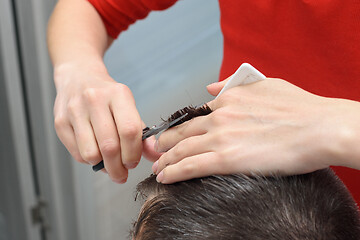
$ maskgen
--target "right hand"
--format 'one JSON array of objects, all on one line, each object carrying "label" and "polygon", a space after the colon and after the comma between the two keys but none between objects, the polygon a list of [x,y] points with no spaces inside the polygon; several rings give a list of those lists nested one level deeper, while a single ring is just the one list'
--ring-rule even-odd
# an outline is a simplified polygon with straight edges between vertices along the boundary
[{"label": "right hand", "polygon": [[[140,160],[142,152],[142,129],[144,125],[137,110],[133,96],[129,88],[123,84],[114,81],[108,74],[105,67],[98,65],[89,66],[89,64],[66,64],[55,69],[55,75],[54,75],[57,92],[54,108],[55,128],[59,138],[68,150],[74,159],[80,162],[95,165],[103,159],[106,170],[113,181],[119,183],[125,183],[128,176],[128,169],[135,168]],[[157,158],[155,151],[147,156],[153,156],[154,160]],[[149,139],[147,145],[152,145],[155,139]]]}]

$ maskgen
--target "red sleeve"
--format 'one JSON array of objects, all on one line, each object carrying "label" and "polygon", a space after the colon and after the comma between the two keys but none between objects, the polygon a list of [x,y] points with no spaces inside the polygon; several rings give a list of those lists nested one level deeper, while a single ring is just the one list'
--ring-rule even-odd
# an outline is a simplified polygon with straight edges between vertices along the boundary
[{"label": "red sleeve", "polygon": [[173,5],[177,0],[88,0],[95,8],[100,15],[103,21],[106,28],[108,34],[113,38],[117,38],[120,33],[125,30],[138,19],[143,19],[148,15],[150,11],[155,10],[163,10]]}]

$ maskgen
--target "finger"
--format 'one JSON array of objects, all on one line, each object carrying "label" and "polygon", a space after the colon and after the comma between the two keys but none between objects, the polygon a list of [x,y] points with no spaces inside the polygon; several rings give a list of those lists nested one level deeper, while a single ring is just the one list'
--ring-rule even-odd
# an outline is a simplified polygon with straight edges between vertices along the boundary
[{"label": "finger", "polygon": [[114,182],[121,183],[125,182],[128,174],[121,161],[121,153],[120,143],[115,124],[110,109],[101,105],[93,105],[93,108],[90,109],[90,118],[93,129],[96,137],[97,143],[103,159],[105,168]]},{"label": "finger", "polygon": [[[118,98],[114,100],[111,106],[113,114],[116,124],[118,134],[120,138],[121,152],[121,157],[123,165],[128,169],[135,168],[139,162],[141,157],[142,151],[142,122],[139,114],[136,108],[135,102],[132,97],[131,92],[126,92],[121,99]],[[128,96],[125,95],[128,94]]]},{"label": "finger", "polygon": [[212,109],[212,113],[213,113],[217,110],[224,107],[225,106],[235,103],[239,105],[242,104],[239,100],[238,102],[235,98],[234,100],[233,96],[229,93],[234,89],[229,89],[228,91],[221,96],[212,100],[207,103],[206,104]]},{"label": "finger", "polygon": [[168,166],[159,173],[156,180],[164,184],[169,184],[173,183],[201,177],[208,176],[216,174],[225,174],[227,173],[225,169],[219,168],[221,165],[219,155],[213,152],[209,152],[189,157],[182,160],[175,164]]},{"label": "finger", "polygon": [[167,166],[172,165],[186,158],[196,155],[202,154],[208,152],[212,151],[211,139],[204,137],[208,134],[203,134],[205,135],[194,136],[183,140],[177,144],[167,152],[162,155],[159,159],[156,164],[154,163],[153,167],[154,173],[158,174],[161,171]]},{"label": "finger", "polygon": [[218,95],[221,90],[225,85],[230,78],[231,76],[226,79],[222,81],[214,83],[207,85],[207,90],[211,95],[216,96]]},{"label": "finger", "polygon": [[176,145],[176,144],[185,139],[193,136],[205,134],[207,131],[207,125],[208,123],[207,118],[209,115],[205,116],[203,116],[197,117],[179,125],[175,127],[169,129],[161,134],[157,142],[155,151],[160,152],[165,152],[167,151]]},{"label": "finger", "polygon": [[88,119],[83,118],[73,122],[72,125],[73,125],[76,141],[81,157],[87,162],[92,165],[95,165],[99,163],[102,159],[95,137],[92,126],[91,125]]},{"label": "finger", "polygon": [[74,131],[70,124],[69,123],[63,124],[59,124],[56,119],[55,122],[55,126],[56,132],[60,140],[75,160],[81,163],[85,163],[88,164],[81,156],[80,152],[79,152],[75,136]]},{"label": "finger", "polygon": [[155,146],[154,146],[156,142],[155,136],[151,136],[153,137],[148,138],[143,141],[143,156],[148,160],[154,162],[159,159],[162,154],[155,151]]}]

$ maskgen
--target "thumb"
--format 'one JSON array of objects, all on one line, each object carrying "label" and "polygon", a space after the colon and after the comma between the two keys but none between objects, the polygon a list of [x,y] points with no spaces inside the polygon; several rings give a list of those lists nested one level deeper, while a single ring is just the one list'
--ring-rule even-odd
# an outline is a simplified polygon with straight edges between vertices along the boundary
[{"label": "thumb", "polygon": [[206,86],[208,92],[213,96],[217,96],[222,89],[230,78],[231,76],[222,81],[213,83],[210,84]]},{"label": "thumb", "polygon": [[148,138],[143,141],[143,156],[148,160],[152,162],[154,162],[159,159],[159,158],[162,154],[155,151],[155,144],[156,140],[154,136]]}]

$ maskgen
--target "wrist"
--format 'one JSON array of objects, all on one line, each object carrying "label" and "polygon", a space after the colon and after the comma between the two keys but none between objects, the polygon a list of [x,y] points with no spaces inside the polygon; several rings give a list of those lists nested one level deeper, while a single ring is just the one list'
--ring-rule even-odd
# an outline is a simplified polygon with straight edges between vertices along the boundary
[{"label": "wrist", "polygon": [[54,74],[57,75],[61,75],[70,71],[87,70],[99,71],[103,72],[107,72],[105,65],[101,57],[77,57],[79,58],[74,58],[70,60],[66,61],[64,61],[54,64]]},{"label": "wrist", "polygon": [[331,165],[336,166],[341,166],[353,168],[360,169],[360,150],[359,146],[360,140],[360,103],[353,101],[341,99],[334,99],[335,103],[332,108],[332,113],[328,118],[331,123],[328,127],[328,133],[326,139],[328,152],[330,153],[331,159]]},{"label": "wrist", "polygon": [[57,86],[62,83],[67,79],[77,79],[81,80],[81,78],[76,78],[78,77],[73,78],[72,76],[75,76],[79,74],[86,73],[94,75],[103,74],[108,74],[107,71],[106,67],[102,59],[95,59],[97,58],[91,59],[85,59],[80,58],[70,61],[64,62],[54,65],[54,81],[56,86]]}]

